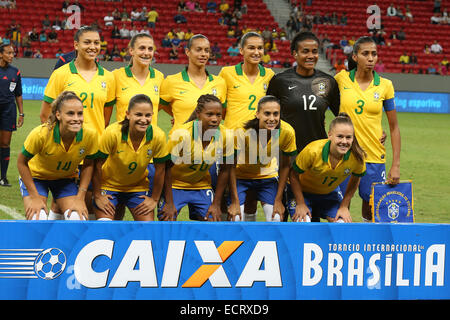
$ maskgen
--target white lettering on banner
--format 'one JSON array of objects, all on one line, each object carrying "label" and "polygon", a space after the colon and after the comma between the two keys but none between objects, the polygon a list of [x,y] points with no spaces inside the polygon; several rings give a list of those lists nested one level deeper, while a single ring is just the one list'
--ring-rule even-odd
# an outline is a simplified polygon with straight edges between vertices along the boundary
[{"label": "white lettering on banner", "polygon": [[[364,270],[365,260],[368,259],[367,286],[371,289],[380,289],[379,283],[384,275],[384,287],[388,287],[393,285],[392,281],[395,281],[395,286],[401,287],[410,286],[412,281],[414,286],[420,286],[421,262],[421,251],[424,246],[418,246],[413,249],[406,245],[396,245],[388,246],[388,252],[396,251],[398,253],[389,253],[384,256],[384,274],[381,273],[381,270],[377,264],[381,262],[383,258],[380,253],[375,253],[369,256],[364,256],[358,252],[353,252],[347,257],[342,253],[336,252],[346,251],[349,247],[356,251],[360,250],[359,245],[343,246],[339,249],[330,244],[329,249],[334,251],[328,252],[324,260],[324,253],[321,247],[313,243],[305,243],[303,247],[303,267],[302,272],[303,276],[302,281],[302,286],[314,286],[319,284],[322,280],[323,272],[323,268],[326,268],[327,286],[342,286],[346,275],[347,281],[347,286],[363,286],[365,277]],[[445,244],[433,244],[426,250],[425,259],[425,286],[444,286],[445,256]],[[407,263],[413,263],[413,273],[411,279],[407,278],[404,272]],[[407,252],[415,252],[413,258],[406,259]],[[396,262],[395,266],[395,274],[393,274],[393,261],[394,257]],[[346,267],[348,273],[342,274]],[[385,251],[380,248],[373,251]],[[326,261],[327,265],[323,265],[322,261]]]}]

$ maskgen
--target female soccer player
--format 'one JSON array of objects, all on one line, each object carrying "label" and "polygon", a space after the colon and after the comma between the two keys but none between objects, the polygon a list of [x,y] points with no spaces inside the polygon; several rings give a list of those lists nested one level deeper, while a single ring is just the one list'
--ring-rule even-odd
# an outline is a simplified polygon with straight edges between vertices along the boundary
[{"label": "female soccer player", "polygon": [[[359,184],[360,177],[364,175],[366,170],[365,161],[365,153],[358,143],[350,117],[346,113],[341,113],[331,122],[327,139],[314,140],[304,148],[297,157],[289,176],[293,195],[290,195],[289,204],[289,210],[293,221],[310,221],[313,209],[321,217],[331,222],[352,222],[349,207],[350,201]],[[351,175],[345,195],[343,197],[338,185],[349,176]]]},{"label": "female soccer player", "polygon": [[[264,67],[260,64],[264,51],[264,39],[258,32],[249,32],[242,36],[240,43],[240,53],[243,57],[243,62],[233,66],[223,67],[218,75],[225,80],[227,87],[226,107],[224,110],[224,126],[231,129],[241,128],[248,121],[254,118],[258,101],[265,96],[269,83],[274,74],[272,70]],[[247,192],[245,208],[246,218],[252,220],[256,219],[257,205],[254,191],[250,189]]]},{"label": "female soccer player", "polygon": [[[48,210],[46,205],[49,190],[51,191],[53,198],[64,213],[64,220],[87,220],[88,212],[84,200],[88,185],[91,179],[93,170],[93,159],[98,150],[98,141],[96,131],[84,125],[83,108],[82,102],[74,92],[64,91],[52,103],[52,111],[47,123],[41,125],[32,130],[26,139],[22,151],[18,156],[17,165],[20,176],[20,186],[26,214],[26,219],[47,220],[48,213],[48,220],[62,220],[62,215]],[[76,184],[77,168],[81,161],[84,161],[81,173],[79,188]]]},{"label": "female soccer player", "polygon": [[[14,48],[9,44],[0,45],[0,76],[3,80],[0,84],[0,167],[1,171],[0,182],[0,186],[11,186],[7,178],[7,172],[9,164],[10,154],[10,145],[12,136],[12,132],[23,125],[24,117],[22,91],[21,75],[19,70],[11,64],[14,57]],[[19,117],[17,120],[17,114],[16,107],[19,112]]]},{"label": "female soccer player", "polygon": [[96,58],[100,51],[100,37],[99,33],[95,28],[89,27],[82,27],[74,34],[74,47],[77,52],[77,57],[72,61],[55,70],[50,77],[49,81],[44,92],[44,98],[42,104],[40,117],[42,122],[46,121],[51,109],[50,104],[63,90],[70,90],[76,93],[83,102],[85,125],[93,127],[100,136],[108,124],[112,113],[112,107],[115,102],[115,85],[114,76],[96,62]]},{"label": "female soccer player", "polygon": [[129,50],[131,57],[130,63],[128,66],[113,70],[112,72],[114,76],[116,84],[116,117],[117,121],[121,121],[125,118],[125,114],[131,97],[137,94],[146,94],[152,100],[153,108],[152,125],[157,126],[160,85],[165,76],[161,72],[155,69],[151,66],[152,60],[156,49],[153,38],[149,34],[141,33],[132,37],[129,43]]},{"label": "female soccer player", "polygon": [[278,99],[273,96],[264,96],[258,103],[255,118],[245,123],[244,130],[237,129],[237,145],[238,155],[236,169],[232,168],[230,188],[232,194],[240,202],[242,219],[248,221],[244,212],[245,193],[249,189],[255,190],[256,198],[261,202],[267,221],[280,221],[285,211],[282,203],[282,199],[291,163],[291,157],[297,155],[297,149],[295,141],[295,133],[292,127],[284,121],[280,121],[280,105]]},{"label": "female soccer player", "polygon": [[220,77],[214,76],[205,69],[210,55],[210,42],[204,35],[196,34],[188,41],[185,51],[189,62],[187,67],[182,71],[176,74],[167,76],[161,84],[160,101],[163,110],[173,117],[174,122],[172,131],[183,125],[190,116],[196,107],[198,98],[202,95],[207,94],[211,94],[218,97],[223,105],[225,103],[227,90],[225,81]]},{"label": "female soccer player", "polygon": [[[233,137],[228,136],[224,126],[220,125],[222,118],[222,106],[220,98],[209,94],[199,96],[197,106],[187,122],[170,134],[168,146],[173,166],[171,167],[173,199],[175,208],[178,213],[184,206],[188,205],[190,219],[203,221],[208,220],[217,221],[221,220],[221,214],[220,205],[225,187],[228,181],[230,169],[234,160],[234,148]],[[220,164],[220,168],[217,180],[217,185],[214,193],[212,188],[209,170],[212,164],[216,162]],[[238,204],[232,203],[233,208],[238,208]],[[162,210],[168,204],[162,204]]]},{"label": "female soccer player", "polygon": [[[151,125],[153,110],[153,106],[150,98],[144,94],[137,94],[131,98],[124,120],[115,123],[109,126],[101,137],[99,143],[99,151],[95,166],[93,183],[95,204],[94,209],[97,220],[113,220],[115,216],[115,209],[120,204],[128,207],[135,220],[140,221],[154,221],[154,211],[162,191],[165,171],[165,162],[168,158],[168,153],[166,147],[166,135],[159,127]],[[150,197],[147,167],[152,158],[155,166],[155,173]]]},{"label": "female soccer player", "polygon": [[392,164],[387,177],[387,182],[394,185],[399,183],[400,175],[400,160],[401,140],[394,100],[394,89],[391,81],[380,76],[373,70],[378,60],[376,43],[369,37],[361,37],[354,44],[352,59],[349,60],[349,71],[342,71],[335,76],[340,88],[340,110],[350,116],[355,127],[355,134],[362,147],[367,153],[367,175],[362,178],[359,188],[359,194],[363,200],[362,207],[362,215],[363,221],[372,221],[371,209],[369,204],[372,182],[382,182],[386,180],[385,167],[386,156],[384,145],[379,141],[383,131],[381,123],[383,110],[386,114],[390,130],[392,150]]}]

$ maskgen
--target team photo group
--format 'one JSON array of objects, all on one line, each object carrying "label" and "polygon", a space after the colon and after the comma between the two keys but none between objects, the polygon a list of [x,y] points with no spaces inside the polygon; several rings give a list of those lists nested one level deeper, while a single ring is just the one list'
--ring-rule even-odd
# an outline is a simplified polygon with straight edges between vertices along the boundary
[{"label": "team photo group", "polygon": [[[240,63],[222,68],[217,76],[208,72],[207,67],[210,54],[210,42],[206,35],[196,34],[186,42],[185,52],[189,62],[177,74],[165,75],[151,63],[157,46],[150,34],[140,33],[131,38],[128,48],[131,57],[129,65],[110,71],[98,64],[101,38],[99,33],[94,27],[81,27],[74,35],[75,57],[52,72],[45,90],[40,112],[41,124],[28,133],[17,160],[20,190],[27,220],[123,220],[127,208],[135,221],[175,221],[183,208],[187,206],[189,219],[200,221],[281,221],[304,222],[325,220],[329,222],[351,222],[350,203],[357,190],[362,200],[361,215],[364,222],[372,222],[370,199],[372,183],[384,181],[394,185],[400,183],[400,157],[401,141],[394,99],[394,89],[391,81],[380,76],[374,69],[377,62],[377,45],[371,37],[361,37],[355,42],[348,68],[332,76],[317,69],[321,41],[311,32],[300,32],[293,37],[290,45],[294,66],[278,73],[260,63],[264,54],[264,40],[260,33],[251,31],[244,34],[239,41]],[[0,46],[0,66],[16,77],[15,86],[5,91],[1,118],[2,186],[10,185],[6,175],[9,158],[11,134],[24,120],[20,73],[12,64],[15,49],[7,44]],[[171,130],[166,132],[158,126],[158,113],[161,109],[171,117]],[[329,108],[335,118],[325,124],[325,114]],[[386,166],[386,149],[391,148],[392,162]],[[383,130],[382,122],[383,114],[389,126]],[[263,212],[264,217],[257,219],[258,212]]]}]

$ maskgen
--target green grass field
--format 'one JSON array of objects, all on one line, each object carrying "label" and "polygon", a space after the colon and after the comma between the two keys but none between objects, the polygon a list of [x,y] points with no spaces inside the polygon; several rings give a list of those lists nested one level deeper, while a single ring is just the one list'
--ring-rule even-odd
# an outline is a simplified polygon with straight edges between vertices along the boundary
[{"label": "green grass field", "polygon": [[[401,168],[401,180],[413,180],[415,221],[419,223],[450,223],[450,149],[447,144],[450,139],[450,114],[399,113],[398,116],[402,139]],[[24,217],[23,205],[18,184],[18,173],[16,164],[17,156],[28,133],[39,124],[40,101],[24,101],[24,110],[26,114],[24,126],[16,131],[13,135],[11,146],[11,159],[8,174],[9,181],[13,186],[9,188],[0,188],[1,195],[0,200],[0,219],[13,219],[10,211],[14,211]],[[354,222],[361,222],[361,198],[356,194],[351,202],[351,214]],[[170,126],[170,119],[164,111],[159,113],[159,126],[167,132]],[[388,137],[387,143],[387,171],[391,162],[390,151],[390,141]],[[178,220],[188,220],[187,211],[185,208],[180,214]],[[264,220],[262,210],[259,206],[258,222]],[[385,117],[382,122],[386,132],[389,131]],[[331,113],[327,113],[327,123],[329,123],[332,117]],[[130,220],[130,216],[127,212],[125,219]]]}]

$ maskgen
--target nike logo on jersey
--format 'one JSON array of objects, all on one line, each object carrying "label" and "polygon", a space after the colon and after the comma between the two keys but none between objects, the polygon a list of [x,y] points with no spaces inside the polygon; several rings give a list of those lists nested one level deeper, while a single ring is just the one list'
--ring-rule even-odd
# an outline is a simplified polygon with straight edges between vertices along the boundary
[{"label": "nike logo on jersey", "polygon": [[119,151],[118,149],[117,154],[124,152],[125,151],[121,150]]},{"label": "nike logo on jersey", "polygon": [[345,90],[350,89],[352,88],[344,87]]},{"label": "nike logo on jersey", "polygon": [[123,91],[129,88],[127,87],[123,88],[121,88],[122,90]]},{"label": "nike logo on jersey", "polygon": [[288,89],[289,90],[291,90],[297,87],[297,85],[293,86],[289,86]]},{"label": "nike logo on jersey", "polygon": [[183,94],[187,92],[187,90],[183,91],[180,91],[180,94]]},{"label": "nike logo on jersey", "polygon": [[232,87],[235,88],[235,89],[240,87],[240,85],[236,85]]},{"label": "nike logo on jersey", "polygon": [[71,86],[76,83],[74,82],[69,83],[67,86]]},{"label": "nike logo on jersey", "polygon": [[50,156],[54,154],[52,153],[45,152],[46,157],[47,156]]}]

